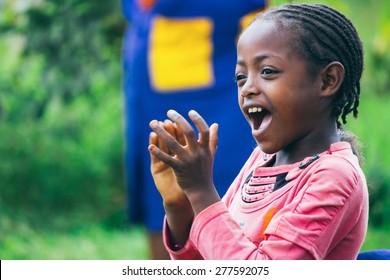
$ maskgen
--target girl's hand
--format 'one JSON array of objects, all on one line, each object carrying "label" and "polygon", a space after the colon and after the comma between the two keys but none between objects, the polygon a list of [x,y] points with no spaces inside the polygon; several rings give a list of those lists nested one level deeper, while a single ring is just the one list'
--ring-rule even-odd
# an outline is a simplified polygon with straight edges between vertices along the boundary
[{"label": "girl's hand", "polygon": [[[174,173],[173,169],[162,161],[151,152],[151,172],[157,188],[163,199],[165,208],[171,243],[171,247],[176,244],[184,245],[188,239],[194,213],[187,197],[178,184]],[[185,145],[185,141],[184,137],[177,128],[177,126],[167,119],[164,123],[159,122],[159,126],[172,137],[182,145]],[[154,150],[150,147],[157,147],[160,151],[169,155],[172,153],[166,144],[162,141],[160,141],[156,133],[152,132],[150,135],[149,142],[150,143],[149,150]]]},{"label": "girl's hand", "polygon": [[150,126],[157,136],[159,147],[153,143],[149,146],[149,150],[152,156],[173,169],[176,180],[178,184],[190,200],[193,210],[197,213],[215,202],[219,201],[219,196],[215,189],[212,176],[214,157],[216,151],[218,139],[217,134],[218,126],[214,123],[210,128],[198,113],[193,110],[189,112],[189,117],[195,125],[199,132],[199,137],[197,137],[194,130],[187,120],[175,111],[171,109],[168,113],[168,117],[175,123],[177,132],[184,137],[184,141],[180,141],[167,131],[162,124],[156,121],[151,121]]},{"label": "girl's hand", "polygon": [[[178,185],[172,168],[160,160],[154,155],[150,152],[151,160],[151,173],[155,182],[156,186],[162,197],[165,205],[176,205],[185,204],[189,205],[189,202],[187,198],[184,193]],[[175,124],[168,120],[163,123],[159,122],[160,126],[180,143],[185,144],[183,135],[179,133],[177,129]],[[167,154],[172,154],[168,147],[163,141],[159,141],[157,134],[152,131],[149,138],[149,144],[157,147],[163,152]]]}]

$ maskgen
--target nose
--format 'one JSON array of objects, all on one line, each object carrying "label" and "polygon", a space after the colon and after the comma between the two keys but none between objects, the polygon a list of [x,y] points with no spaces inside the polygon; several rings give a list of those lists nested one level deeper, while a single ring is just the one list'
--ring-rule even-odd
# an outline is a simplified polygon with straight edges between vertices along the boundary
[{"label": "nose", "polygon": [[252,77],[248,77],[244,85],[242,86],[240,94],[243,97],[248,97],[252,95],[256,95],[260,93],[260,90],[254,79]]}]

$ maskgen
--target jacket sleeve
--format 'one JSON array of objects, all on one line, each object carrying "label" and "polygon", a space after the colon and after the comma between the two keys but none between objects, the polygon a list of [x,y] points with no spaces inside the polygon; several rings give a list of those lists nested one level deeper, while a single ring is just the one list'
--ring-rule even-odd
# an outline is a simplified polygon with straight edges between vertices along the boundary
[{"label": "jacket sleeve", "polygon": [[187,241],[184,247],[179,250],[175,250],[171,247],[171,243],[169,239],[169,230],[166,218],[164,219],[163,232],[163,239],[165,247],[170,255],[171,259],[174,260],[202,260],[203,258],[202,256],[197,249],[190,240],[187,240]]}]

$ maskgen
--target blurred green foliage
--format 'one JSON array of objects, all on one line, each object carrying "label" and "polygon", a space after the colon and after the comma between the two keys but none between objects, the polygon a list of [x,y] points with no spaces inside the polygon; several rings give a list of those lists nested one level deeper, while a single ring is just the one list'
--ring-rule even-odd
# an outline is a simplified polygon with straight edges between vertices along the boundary
[{"label": "blurred green foliage", "polygon": [[[42,255],[37,251],[56,242],[51,233],[66,229],[82,249],[85,244],[97,259],[101,249],[90,244],[74,232],[81,224],[100,223],[104,229],[122,228],[125,224],[125,196],[123,178],[122,105],[120,56],[122,35],[125,27],[118,0],[95,1],[91,0],[0,0],[0,217],[0,251],[9,252],[1,258],[95,258],[80,255],[72,257],[65,251],[56,255]],[[364,167],[370,191],[370,223],[373,228],[390,228],[390,140],[387,125],[390,120],[390,51],[390,2],[383,0],[372,1],[358,0],[324,0],[319,2],[332,5],[351,18],[360,33],[365,46],[366,70],[364,74],[359,118],[356,122],[350,118],[347,127],[357,134],[363,143],[366,160]],[[103,244],[105,239],[114,239],[116,249],[125,242],[125,234],[119,233],[114,237],[97,228],[85,234],[87,239],[95,237]],[[145,245],[139,254],[115,257],[109,252],[101,252],[108,258],[145,258]],[[23,250],[29,242],[36,244],[33,254],[26,254]],[[72,243],[60,234],[66,247]],[[274,0],[274,4],[285,2]],[[35,232],[44,229],[43,233]]]},{"label": "blurred green foliage", "polygon": [[0,254],[1,260],[78,260],[144,260],[148,258],[147,239],[143,231],[139,228],[135,228],[130,231],[126,231],[115,229],[102,227],[98,225],[94,225],[86,227],[59,232],[47,231],[35,231],[27,227],[20,227],[15,230],[16,234],[8,235],[3,239]]},{"label": "blurred green foliage", "polygon": [[21,219],[35,227],[59,228],[80,223],[113,219],[119,213],[124,211],[122,116],[120,50],[124,24],[118,0],[103,1],[97,5],[95,1],[63,0],[17,1],[0,1],[0,52],[1,56],[0,71],[0,186],[1,212],[17,220]]}]

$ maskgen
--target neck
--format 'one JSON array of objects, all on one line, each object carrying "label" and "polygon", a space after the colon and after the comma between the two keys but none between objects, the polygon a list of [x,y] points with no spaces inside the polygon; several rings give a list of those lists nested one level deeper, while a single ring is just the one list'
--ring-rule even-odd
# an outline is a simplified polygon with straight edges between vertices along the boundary
[{"label": "neck", "polygon": [[307,157],[310,157],[328,150],[331,144],[335,143],[340,141],[338,136],[337,129],[336,125],[334,123],[327,129],[319,130],[317,133],[311,134],[300,139],[299,139],[283,149],[277,152],[275,161],[274,166],[284,165],[288,164],[292,164],[301,161]]}]

